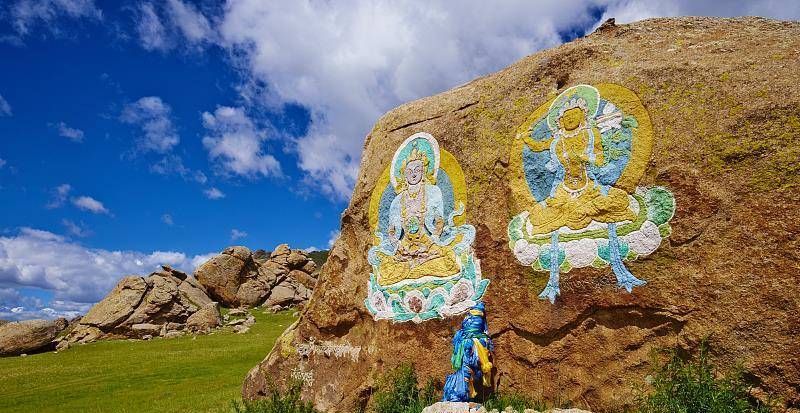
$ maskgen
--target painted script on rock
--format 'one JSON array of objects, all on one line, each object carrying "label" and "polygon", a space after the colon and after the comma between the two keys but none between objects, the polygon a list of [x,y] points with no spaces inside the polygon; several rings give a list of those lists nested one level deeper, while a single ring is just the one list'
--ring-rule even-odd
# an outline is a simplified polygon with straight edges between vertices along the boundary
[{"label": "painted script on rock", "polygon": [[482,279],[479,260],[474,257],[472,246],[476,229],[466,223],[466,185],[461,167],[450,153],[440,148],[436,139],[428,133],[417,133],[406,139],[395,152],[391,163],[381,176],[371,195],[369,215],[371,231],[374,235],[373,246],[367,254],[372,268],[365,305],[376,319],[417,322],[460,314],[479,301],[490,281]]},{"label": "painted script on rock", "polygon": [[664,187],[642,188],[637,185],[646,168],[653,147],[653,133],[649,116],[636,95],[630,90],[614,84],[601,84],[596,86],[584,85],[573,86],[540,107],[518,128],[511,158],[512,186],[518,214],[513,217],[508,226],[509,244],[519,262],[538,271],[549,272],[549,281],[539,297],[553,302],[560,293],[559,274],[572,268],[610,266],[616,276],[618,286],[630,291],[646,282],[635,277],[623,263],[652,253],[671,232],[669,222],[674,214],[675,206],[673,195]]}]

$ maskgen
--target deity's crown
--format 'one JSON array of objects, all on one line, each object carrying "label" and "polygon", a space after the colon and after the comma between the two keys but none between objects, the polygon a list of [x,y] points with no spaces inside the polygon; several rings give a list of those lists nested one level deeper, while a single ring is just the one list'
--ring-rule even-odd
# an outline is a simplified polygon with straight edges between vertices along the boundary
[{"label": "deity's crown", "polygon": [[427,155],[424,151],[420,151],[415,142],[413,146],[411,151],[405,160],[403,161],[401,170],[404,170],[408,164],[414,161],[422,161],[425,170],[427,171],[430,161]]},{"label": "deity's crown", "polygon": [[584,113],[588,113],[588,106],[587,102],[583,97],[579,96],[573,96],[562,105],[558,112],[559,117],[563,115],[566,111],[571,109],[578,108],[582,109]]}]

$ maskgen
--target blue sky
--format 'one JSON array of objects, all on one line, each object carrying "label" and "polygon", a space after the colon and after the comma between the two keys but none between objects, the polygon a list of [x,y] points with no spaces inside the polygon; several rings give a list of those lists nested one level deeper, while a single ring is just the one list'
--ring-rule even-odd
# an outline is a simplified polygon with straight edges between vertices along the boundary
[{"label": "blue sky", "polygon": [[13,0],[0,6],[0,318],[13,319],[77,315],[101,298],[127,273],[146,274],[164,262],[190,271],[207,256],[233,244],[269,249],[284,241],[297,248],[326,248],[334,237],[355,181],[364,137],[381,114],[403,102],[440,92],[508,65],[526,55],[585,34],[613,15],[620,23],[649,17],[693,14],[731,16],[752,14],[797,20],[798,3],[775,1],[738,2],[571,0],[533,2],[508,0],[491,6],[474,0],[452,10],[447,2],[270,2],[243,0],[189,2],[185,0],[104,2],[88,0]]}]

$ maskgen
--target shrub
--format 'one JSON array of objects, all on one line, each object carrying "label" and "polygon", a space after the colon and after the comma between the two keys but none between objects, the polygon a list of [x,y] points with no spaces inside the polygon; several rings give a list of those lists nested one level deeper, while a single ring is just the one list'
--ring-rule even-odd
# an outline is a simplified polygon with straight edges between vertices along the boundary
[{"label": "shrub", "polygon": [[270,387],[266,398],[254,401],[232,402],[233,412],[238,413],[318,413],[313,407],[311,403],[302,401],[300,396],[301,390],[301,383],[293,383],[286,392],[282,394],[273,384]]},{"label": "shrub", "polygon": [[411,364],[404,364],[388,373],[379,380],[376,391],[373,396],[374,401],[371,409],[378,413],[419,413],[426,407],[438,401],[438,387],[435,380],[431,380],[420,390],[417,376]]},{"label": "shrub", "polygon": [[769,413],[769,407],[757,402],[751,402],[748,396],[748,388],[743,379],[744,370],[740,366],[732,369],[722,378],[715,378],[716,370],[708,353],[707,344],[701,343],[699,354],[692,359],[685,361],[674,352],[670,355],[670,360],[663,366],[654,370],[653,379],[651,383],[652,390],[648,395],[641,391],[637,401],[637,412],[642,413]]}]

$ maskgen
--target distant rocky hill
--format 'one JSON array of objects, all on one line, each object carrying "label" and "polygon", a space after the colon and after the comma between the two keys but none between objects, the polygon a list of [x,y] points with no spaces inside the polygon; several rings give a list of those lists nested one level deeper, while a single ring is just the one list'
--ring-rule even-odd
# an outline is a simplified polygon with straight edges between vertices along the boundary
[{"label": "distant rocky hill", "polygon": [[407,103],[385,114],[367,136],[354,192],[341,220],[341,235],[334,245],[307,310],[262,363],[252,370],[242,386],[245,398],[263,398],[270,384],[304,380],[303,395],[323,412],[355,411],[367,405],[380,375],[402,363],[413,362],[423,382],[430,378],[441,380],[450,372],[451,339],[465,309],[477,298],[487,306],[489,333],[495,344],[496,379],[503,390],[598,411],[620,411],[634,399],[633,385],[644,385],[656,349],[676,349],[684,354],[695,352],[704,338],[721,369],[742,363],[755,397],[771,394],[788,407],[800,407],[800,190],[800,23],[755,18],[686,18],[647,20],[627,25],[606,24],[593,34],[525,58],[507,68],[438,95]]},{"label": "distant rocky hill", "polygon": [[[55,321],[37,320],[0,324],[0,356],[21,354],[53,349],[64,349],[75,343],[86,343],[103,339],[173,337],[188,333],[206,333],[223,324],[219,308],[250,307],[262,306],[271,311],[292,307],[304,307],[315,286],[318,274],[318,266],[304,251],[291,249],[283,243],[272,252],[260,250],[254,252],[243,246],[229,247],[197,268],[192,276],[167,266],[146,276],[127,276],[102,300],[92,307],[86,315],[70,322],[60,319]],[[236,325],[237,332],[243,332],[247,329]]]}]

